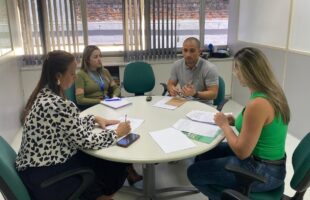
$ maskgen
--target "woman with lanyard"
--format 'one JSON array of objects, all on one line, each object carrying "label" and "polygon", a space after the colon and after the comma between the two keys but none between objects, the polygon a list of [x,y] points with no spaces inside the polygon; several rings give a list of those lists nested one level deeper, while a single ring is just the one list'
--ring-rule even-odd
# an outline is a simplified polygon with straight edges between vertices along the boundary
[{"label": "woman with lanyard", "polygon": [[[120,89],[111,76],[108,70],[102,67],[101,58],[101,52],[98,47],[93,45],[89,45],[84,49],[82,61],[81,66],[81,70],[77,73],[77,77],[75,83],[77,104],[80,109],[85,109],[94,105],[98,104],[102,100],[106,98],[119,97],[120,95]],[[144,178],[138,174],[134,169],[132,164],[130,164],[127,169],[129,174],[127,178],[130,186]]]},{"label": "woman with lanyard", "polygon": [[120,96],[120,89],[113,79],[108,70],[102,67],[101,58],[101,54],[100,50],[97,46],[92,45],[85,47],[82,60],[81,66],[81,70],[78,72],[77,77],[75,84],[76,90],[76,98],[78,106],[82,110],[97,104],[102,100],[106,98],[115,97]]}]

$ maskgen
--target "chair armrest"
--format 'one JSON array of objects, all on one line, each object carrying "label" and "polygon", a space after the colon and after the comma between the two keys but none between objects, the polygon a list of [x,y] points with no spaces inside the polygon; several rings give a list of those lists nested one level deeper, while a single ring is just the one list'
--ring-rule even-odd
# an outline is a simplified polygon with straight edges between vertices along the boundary
[{"label": "chair armrest", "polygon": [[266,178],[260,175],[256,174],[238,166],[230,164],[227,164],[225,167],[226,170],[232,172],[236,176],[236,180],[239,181],[240,189],[239,191],[243,194],[247,196],[248,196],[251,188],[252,183],[253,183],[256,181],[263,183],[266,183]]},{"label": "chair armrest", "polygon": [[223,111],[222,110],[224,106],[229,100],[230,99],[224,99],[217,105],[216,109],[219,111]]},{"label": "chair armrest", "polygon": [[165,96],[167,93],[168,92],[167,85],[166,83],[161,83],[159,84],[163,86],[163,89],[162,96]]},{"label": "chair armrest", "polygon": [[223,191],[221,195],[221,200],[250,200],[249,197],[246,196],[239,192],[235,190],[229,189],[227,189]]},{"label": "chair armrest", "polygon": [[93,181],[95,176],[95,174],[93,170],[88,168],[79,168],[77,169],[69,170],[65,172],[50,178],[46,180],[41,183],[41,188],[45,188],[50,186],[60,181],[70,177],[77,176],[81,178],[81,183],[78,189],[71,195],[69,199],[71,200],[76,199],[80,198],[79,197],[85,190]]}]

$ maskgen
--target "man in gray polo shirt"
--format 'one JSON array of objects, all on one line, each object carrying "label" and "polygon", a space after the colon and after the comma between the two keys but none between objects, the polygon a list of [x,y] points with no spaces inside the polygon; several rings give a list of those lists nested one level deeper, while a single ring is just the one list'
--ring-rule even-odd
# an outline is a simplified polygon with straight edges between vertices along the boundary
[{"label": "man in gray polo shirt", "polygon": [[[182,50],[183,58],[175,62],[172,68],[171,73],[170,79],[168,81],[167,89],[171,96],[175,96],[179,95],[185,97],[192,97],[200,101],[208,104],[212,104],[214,99],[217,97],[218,89],[218,75],[217,68],[215,65],[204,59],[200,58],[201,51],[200,48],[200,41],[193,37],[189,37],[183,42],[183,46]],[[176,86],[179,84],[180,87]]]}]

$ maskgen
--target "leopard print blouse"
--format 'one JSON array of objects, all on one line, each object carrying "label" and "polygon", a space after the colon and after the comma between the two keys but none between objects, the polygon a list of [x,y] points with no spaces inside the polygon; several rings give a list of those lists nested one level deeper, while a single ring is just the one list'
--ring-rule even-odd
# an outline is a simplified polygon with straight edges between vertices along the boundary
[{"label": "leopard print blouse", "polygon": [[52,92],[49,88],[44,88],[39,93],[30,111],[25,120],[23,128],[23,134],[21,146],[16,159],[16,166],[17,170],[24,170],[28,167],[48,166],[66,162],[71,157],[76,153],[78,149],[100,149],[109,146],[115,142],[116,138],[116,133],[112,130],[102,130],[102,132],[96,133],[91,132],[95,123],[93,115],[88,115],[84,117],[79,117],[79,111],[73,102],[66,100]]}]

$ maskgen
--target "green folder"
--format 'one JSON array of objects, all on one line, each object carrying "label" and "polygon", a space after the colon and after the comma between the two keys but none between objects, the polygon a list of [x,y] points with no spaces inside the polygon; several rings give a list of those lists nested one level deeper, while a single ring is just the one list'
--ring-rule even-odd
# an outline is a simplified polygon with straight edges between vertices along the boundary
[{"label": "green folder", "polygon": [[221,134],[221,130],[218,130],[214,137],[210,137],[199,135],[197,134],[184,131],[182,131],[185,135],[191,139],[201,142],[210,144],[211,143],[212,143],[215,138],[220,134]]}]

